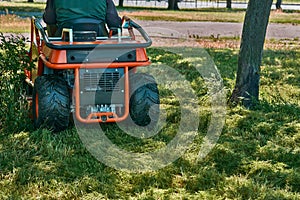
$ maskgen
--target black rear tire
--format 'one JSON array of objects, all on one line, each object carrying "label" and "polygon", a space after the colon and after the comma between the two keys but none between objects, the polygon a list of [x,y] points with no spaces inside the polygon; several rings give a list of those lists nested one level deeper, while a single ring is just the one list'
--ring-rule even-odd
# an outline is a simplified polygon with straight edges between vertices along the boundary
[{"label": "black rear tire", "polygon": [[64,79],[58,76],[54,75],[42,75],[44,76],[37,77],[34,83],[33,96],[33,116],[34,124],[36,128],[46,128],[54,132],[64,131],[68,127],[70,119],[70,94],[66,83]]},{"label": "black rear tire", "polygon": [[130,107],[129,109],[131,118],[136,125],[142,126],[146,126],[150,124],[155,125],[157,124],[160,112],[159,107],[160,102],[159,93],[158,89],[157,84],[153,76],[143,73],[136,73],[134,74],[130,74]]}]

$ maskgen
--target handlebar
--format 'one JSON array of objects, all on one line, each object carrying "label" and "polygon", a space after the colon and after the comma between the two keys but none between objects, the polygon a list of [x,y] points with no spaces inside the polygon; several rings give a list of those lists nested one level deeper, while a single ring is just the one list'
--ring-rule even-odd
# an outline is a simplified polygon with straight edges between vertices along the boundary
[{"label": "handlebar", "polygon": [[[52,49],[56,49],[60,50],[67,49],[87,49],[92,48],[111,49],[115,49],[144,48],[151,46],[152,42],[152,41],[144,29],[139,25],[132,20],[127,17],[124,16],[123,19],[127,22],[129,26],[128,31],[132,31],[131,28],[132,27],[138,31],[141,35],[145,41],[146,42],[132,43],[126,43],[106,44],[75,44],[71,43],[66,45],[62,44],[55,44],[51,42],[51,40],[46,33],[44,28],[41,23],[41,19],[37,19],[33,17],[34,23],[35,26],[40,33],[42,38],[45,42],[46,46]],[[108,39],[108,37],[101,37],[104,38]]]}]

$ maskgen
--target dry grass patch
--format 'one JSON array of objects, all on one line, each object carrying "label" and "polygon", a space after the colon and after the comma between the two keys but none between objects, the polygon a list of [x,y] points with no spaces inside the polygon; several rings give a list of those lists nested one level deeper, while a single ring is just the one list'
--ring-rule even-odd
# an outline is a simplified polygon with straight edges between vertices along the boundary
[{"label": "dry grass patch", "polygon": [[180,11],[180,15],[178,11],[158,10],[142,10],[140,11],[123,11],[119,12],[121,16],[122,15],[126,15],[130,17],[135,18],[142,20],[157,20],[178,21],[208,21],[229,22],[242,22],[245,12],[241,11],[232,13],[233,12],[212,12],[200,11],[196,12],[190,11]]},{"label": "dry grass patch", "polygon": [[30,32],[30,19],[28,18],[21,18],[15,15],[0,15],[0,28],[1,32],[14,33],[19,33]]}]

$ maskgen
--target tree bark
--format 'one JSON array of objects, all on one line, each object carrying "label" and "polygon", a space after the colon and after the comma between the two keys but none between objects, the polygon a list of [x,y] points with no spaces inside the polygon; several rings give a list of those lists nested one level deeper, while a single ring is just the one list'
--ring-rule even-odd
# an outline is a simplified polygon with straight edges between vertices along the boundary
[{"label": "tree bark", "polygon": [[244,21],[238,63],[237,76],[236,80],[235,87],[229,101],[234,105],[238,104],[240,101],[246,108],[251,108],[256,105],[259,99],[259,90],[260,72],[260,68],[265,38],[270,12],[271,10],[272,0],[249,0]]},{"label": "tree bark", "polygon": [[166,9],[171,10],[179,10],[178,4],[178,0],[168,0],[168,8]]},{"label": "tree bark", "polygon": [[282,0],[277,0],[276,3],[276,8],[277,10],[281,10],[282,8],[281,9]]},{"label": "tree bark", "polygon": [[124,7],[124,3],[123,5],[124,1],[125,0],[119,0],[119,2],[118,6],[120,7]]},{"label": "tree bark", "polygon": [[232,7],[232,0],[226,0],[226,7],[227,9],[231,9]]}]

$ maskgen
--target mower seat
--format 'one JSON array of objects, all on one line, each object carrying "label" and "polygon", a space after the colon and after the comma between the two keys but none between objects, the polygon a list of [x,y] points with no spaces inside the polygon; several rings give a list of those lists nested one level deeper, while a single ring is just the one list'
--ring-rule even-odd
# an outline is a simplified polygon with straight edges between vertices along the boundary
[{"label": "mower seat", "polygon": [[108,36],[108,32],[105,25],[105,22],[100,21],[95,19],[89,18],[81,18],[77,19],[71,20],[65,22],[59,27],[55,34],[57,36],[61,36],[63,28],[69,28],[73,29],[73,32],[85,32],[87,31],[92,32],[90,31],[96,32],[96,35],[100,37],[103,36]]}]

